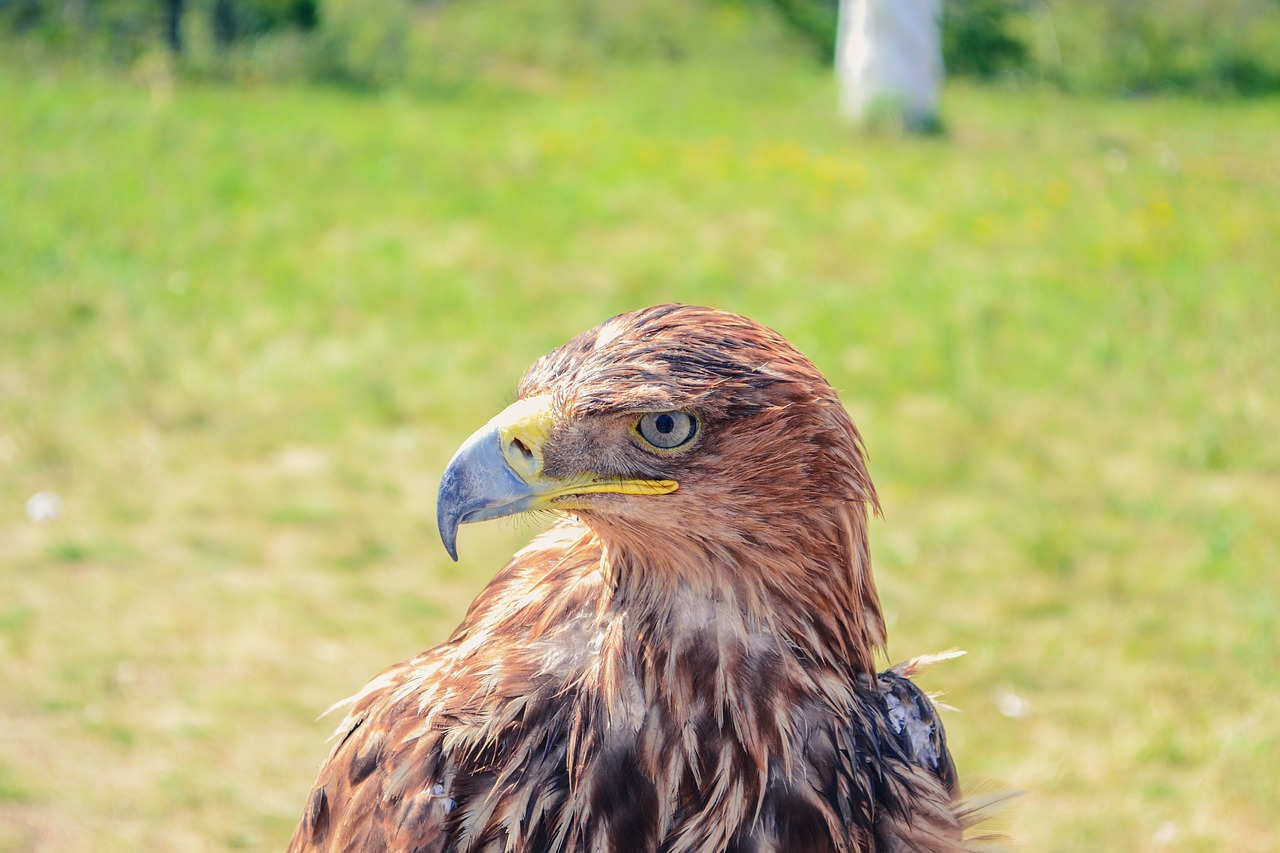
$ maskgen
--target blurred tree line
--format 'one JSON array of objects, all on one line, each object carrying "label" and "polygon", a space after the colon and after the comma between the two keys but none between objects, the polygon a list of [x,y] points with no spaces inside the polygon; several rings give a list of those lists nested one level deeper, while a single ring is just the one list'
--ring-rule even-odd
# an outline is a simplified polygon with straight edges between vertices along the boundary
[{"label": "blurred tree line", "polygon": [[[267,80],[319,80],[369,88],[398,84],[422,88],[459,87],[471,81],[589,68],[595,63],[641,59],[679,61],[719,55],[742,57],[790,52],[830,61],[837,23],[838,0],[0,0],[0,33],[27,52],[125,64],[167,52],[189,73]],[[1071,90],[1122,92],[1188,91],[1211,95],[1280,93],[1280,0],[945,0],[944,49],[949,75],[1015,82],[1049,82]]]}]

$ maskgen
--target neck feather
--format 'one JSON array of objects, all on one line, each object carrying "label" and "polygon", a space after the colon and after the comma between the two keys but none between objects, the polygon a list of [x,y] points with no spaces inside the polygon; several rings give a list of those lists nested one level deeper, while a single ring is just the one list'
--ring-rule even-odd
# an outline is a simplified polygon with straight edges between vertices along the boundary
[{"label": "neck feather", "polygon": [[775,525],[766,541],[708,541],[687,533],[676,535],[609,527],[596,530],[601,546],[601,569],[606,579],[601,607],[629,613],[628,623],[653,631],[646,641],[662,643],[662,632],[716,620],[716,633],[739,632],[743,642],[773,643],[806,659],[855,673],[875,673],[875,652],[884,648],[886,632],[870,565],[866,504],[853,501],[839,504],[824,518],[790,526]]}]

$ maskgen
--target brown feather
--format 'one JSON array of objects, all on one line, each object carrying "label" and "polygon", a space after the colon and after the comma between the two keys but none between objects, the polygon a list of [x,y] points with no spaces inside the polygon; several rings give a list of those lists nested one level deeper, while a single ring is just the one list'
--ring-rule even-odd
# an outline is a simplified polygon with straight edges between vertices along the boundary
[{"label": "brown feather", "polygon": [[[544,449],[547,472],[566,476],[583,470],[677,479],[679,490],[659,497],[598,496],[521,550],[480,594],[448,641],[386,671],[355,696],[294,835],[292,851],[518,851],[522,853],[584,853],[588,851],[961,851],[966,820],[950,755],[932,702],[899,671],[875,675],[874,657],[886,639],[871,570],[866,520],[879,505],[864,462],[861,438],[835,393],[809,361],[774,332],[741,317],[700,307],[659,306],[612,319],[537,361],[520,384],[519,397],[550,394],[558,423]],[[660,457],[617,438],[639,412],[669,410],[693,411],[702,423],[697,446],[679,456]]]}]

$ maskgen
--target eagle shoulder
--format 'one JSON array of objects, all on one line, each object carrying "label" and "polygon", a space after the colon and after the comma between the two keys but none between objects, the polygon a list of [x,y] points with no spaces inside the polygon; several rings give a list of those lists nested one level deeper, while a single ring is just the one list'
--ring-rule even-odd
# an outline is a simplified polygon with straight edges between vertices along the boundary
[{"label": "eagle shoulder", "polygon": [[526,838],[548,832],[543,817],[567,793],[566,736],[571,724],[569,689],[589,652],[585,634],[600,582],[592,564],[599,556],[572,549],[573,531],[561,525],[539,540],[535,559],[521,551],[485,589],[448,641],[382,673],[345,704],[351,705],[335,736],[337,741],[322,767],[291,842],[290,851],[387,851],[421,853],[459,849],[480,850],[500,838],[505,844],[509,826]]}]

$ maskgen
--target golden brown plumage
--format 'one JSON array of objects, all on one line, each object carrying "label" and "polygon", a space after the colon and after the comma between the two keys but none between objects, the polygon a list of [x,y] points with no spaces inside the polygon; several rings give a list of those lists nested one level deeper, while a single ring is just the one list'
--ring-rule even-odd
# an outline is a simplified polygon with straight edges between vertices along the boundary
[{"label": "golden brown plumage", "polygon": [[445,473],[438,507],[442,534],[451,553],[457,524],[542,507],[568,515],[518,553],[480,595],[448,641],[386,671],[355,696],[305,808],[290,850],[581,853],[589,851],[962,851],[966,814],[935,708],[901,669],[875,674],[873,657],[886,638],[870,565],[866,522],[877,501],[855,426],[818,370],[779,335],[747,319],[710,309],[665,305],[618,316],[538,360],[521,382],[518,402],[467,441]]}]

